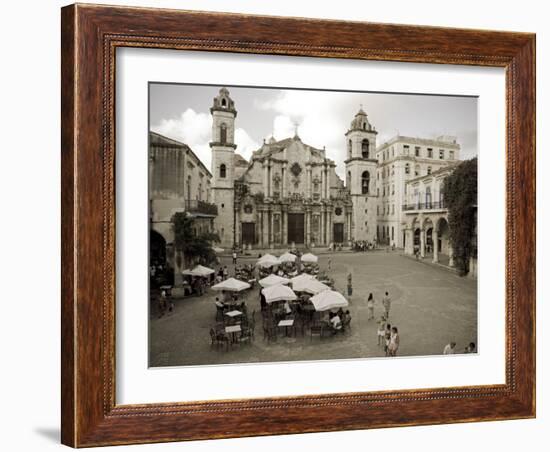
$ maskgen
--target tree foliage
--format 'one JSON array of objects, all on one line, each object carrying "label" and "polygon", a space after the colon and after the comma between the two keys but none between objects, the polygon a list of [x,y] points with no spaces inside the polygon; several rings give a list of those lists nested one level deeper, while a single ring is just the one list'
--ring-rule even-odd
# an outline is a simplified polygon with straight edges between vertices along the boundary
[{"label": "tree foliage", "polygon": [[443,187],[443,193],[445,204],[448,209],[448,213],[451,244],[453,248],[453,254],[456,266],[462,276],[468,273],[470,257],[476,257],[476,250],[475,243],[473,239],[476,231],[477,187],[477,158],[465,161],[458,165],[454,171],[445,179]]},{"label": "tree foliage", "polygon": [[185,259],[191,262],[199,263],[204,265],[208,265],[216,259],[216,255],[212,248],[212,243],[220,241],[219,236],[215,233],[208,232],[204,233],[196,234],[194,227],[194,219],[190,217],[184,212],[177,212],[172,218],[172,224],[174,235],[174,245],[177,250],[183,252]]}]

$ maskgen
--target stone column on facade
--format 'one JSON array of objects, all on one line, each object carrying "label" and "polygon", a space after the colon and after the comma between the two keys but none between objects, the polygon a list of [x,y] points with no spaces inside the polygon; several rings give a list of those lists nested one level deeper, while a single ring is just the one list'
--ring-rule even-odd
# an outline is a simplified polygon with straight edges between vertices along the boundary
[{"label": "stone column on facade", "polygon": [[305,244],[308,248],[309,247],[311,242],[311,212],[310,207],[306,208],[305,219]]},{"label": "stone column on facade", "polygon": [[274,217],[273,212],[270,208],[268,211],[268,224],[269,236],[268,234],[269,246],[271,248],[273,248],[274,241],[273,220]]},{"label": "stone column on facade", "polygon": [[240,217],[240,206],[239,204],[235,204],[235,213],[234,211],[235,218],[234,239],[234,244],[238,245],[242,245],[241,235],[240,232],[241,228]]},{"label": "stone column on facade", "polygon": [[267,247],[267,230],[266,226],[267,220],[266,221],[267,214],[265,208],[262,207],[260,211],[260,243],[263,249]]},{"label": "stone column on facade", "polygon": [[326,183],[326,180],[324,166],[321,169],[321,197],[324,199],[326,199],[326,194],[325,196],[326,191],[325,187]]},{"label": "stone column on facade", "polygon": [[333,243],[332,224],[332,208],[328,213],[327,236],[328,234],[327,240],[328,244]]},{"label": "stone column on facade", "polygon": [[414,229],[415,228],[411,227],[406,229],[406,233],[407,249],[407,253],[411,255],[415,254],[414,253]]},{"label": "stone column on facade", "polygon": [[307,198],[311,198],[312,197],[311,182],[311,166],[308,165],[306,168],[306,184],[307,182],[306,191],[306,196]]},{"label": "stone column on facade", "polygon": [[268,164],[267,160],[264,160],[263,162],[264,176],[264,184],[263,191],[265,195],[265,196],[269,197],[268,190],[269,179],[268,178]]},{"label": "stone column on facade", "polygon": [[448,247],[449,251],[449,265],[450,267],[454,267],[455,266],[454,259],[454,251],[450,243],[449,243]]},{"label": "stone column on facade", "polygon": [[438,231],[434,229],[435,230],[432,230],[433,253],[433,263],[437,263],[439,262],[439,258],[438,254],[439,252],[439,248]]},{"label": "stone column on facade", "polygon": [[286,174],[286,166],[287,166],[286,162],[284,163],[283,163],[281,175],[282,181],[281,180],[282,185],[281,196],[283,199],[286,198],[287,194]]},{"label": "stone column on facade", "polygon": [[288,234],[287,227],[288,227],[287,222],[287,206],[283,204],[282,208],[281,223],[281,229],[282,233],[281,240],[282,244],[287,244],[288,242],[288,237],[287,239]]},{"label": "stone column on facade", "polygon": [[323,205],[321,211],[320,216],[320,220],[319,229],[320,235],[319,239],[320,245],[324,245],[326,244],[325,237],[324,232],[325,234],[325,226],[324,221],[325,223],[325,216],[324,207]]},{"label": "stone column on facade", "polygon": [[272,164],[270,160],[268,160],[268,166],[267,164],[268,172],[268,179],[267,183],[266,192],[267,197],[271,198],[272,196],[272,176],[273,178],[272,171]]},{"label": "stone column on facade", "polygon": [[420,254],[421,258],[424,258],[425,256],[425,247],[426,231],[422,228],[420,231]]}]

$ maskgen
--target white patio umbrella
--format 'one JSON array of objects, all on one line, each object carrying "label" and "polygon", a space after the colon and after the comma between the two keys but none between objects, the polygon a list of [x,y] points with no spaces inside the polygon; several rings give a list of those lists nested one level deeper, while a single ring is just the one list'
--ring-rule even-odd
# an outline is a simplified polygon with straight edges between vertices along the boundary
[{"label": "white patio umbrella", "polygon": [[225,251],[223,250],[225,249],[218,247],[214,247],[213,250],[215,253],[219,254]]},{"label": "white patio umbrella", "polygon": [[184,270],[181,274],[187,275],[205,277],[215,273],[215,270],[212,269],[201,265],[196,265],[193,269],[189,270]]},{"label": "white patio umbrella", "polygon": [[279,259],[276,257],[270,254],[266,254],[259,258],[256,264],[257,265],[263,267],[271,267],[275,265],[279,265],[280,263]]},{"label": "white patio umbrella", "polygon": [[315,277],[306,273],[303,273],[290,279],[290,283],[294,286],[293,287],[297,284],[300,284],[307,280],[314,279]]},{"label": "white patio umbrella", "polygon": [[260,280],[259,279],[259,284],[264,288],[272,286],[279,284],[289,284],[290,280],[284,277],[272,274]]},{"label": "white patio umbrella", "polygon": [[326,290],[330,290],[330,287],[322,283],[313,277],[309,279],[303,279],[297,283],[293,284],[293,290],[300,292],[306,292],[312,294],[317,294]]},{"label": "white patio umbrella", "polygon": [[267,288],[262,289],[262,293],[265,297],[267,303],[272,303],[278,301],[290,301],[298,299],[296,295],[290,288],[282,284],[278,284]]},{"label": "white patio umbrella", "polygon": [[310,300],[313,304],[316,311],[324,311],[332,309],[347,307],[348,303],[347,299],[340,293],[332,290],[326,290],[319,293],[310,298]]},{"label": "white patio umbrella", "polygon": [[306,253],[301,257],[301,261],[304,263],[317,263],[319,258],[311,253]]},{"label": "white patio umbrella", "polygon": [[289,252],[286,252],[283,254],[278,258],[281,263],[292,262],[293,262],[296,260],[297,256]]},{"label": "white patio umbrella", "polygon": [[211,287],[213,290],[222,291],[226,291],[239,292],[243,290],[247,289],[251,287],[248,283],[238,280],[234,278],[229,278]]}]

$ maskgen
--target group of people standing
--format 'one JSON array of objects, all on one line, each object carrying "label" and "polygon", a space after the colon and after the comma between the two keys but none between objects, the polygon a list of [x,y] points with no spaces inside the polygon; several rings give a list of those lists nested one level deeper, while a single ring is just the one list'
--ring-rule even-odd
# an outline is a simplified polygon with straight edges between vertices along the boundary
[{"label": "group of people standing", "polygon": [[364,241],[357,241],[353,242],[352,247],[353,250],[357,252],[362,252],[374,250],[378,247],[376,241],[372,242],[362,240]]},{"label": "group of people standing", "polygon": [[[393,326],[388,322],[390,314],[391,305],[392,301],[388,291],[385,291],[381,301],[384,312],[380,318],[378,325],[377,334],[378,346],[384,346],[384,351],[386,356],[396,356],[400,345],[400,339],[398,329],[395,325]],[[372,292],[368,294],[367,303],[368,315],[367,320],[369,321],[375,318],[374,314],[375,300]]]},{"label": "group of people standing", "polygon": [[216,283],[218,283],[229,278],[229,273],[227,265],[225,266],[220,266],[217,272],[216,273]]}]

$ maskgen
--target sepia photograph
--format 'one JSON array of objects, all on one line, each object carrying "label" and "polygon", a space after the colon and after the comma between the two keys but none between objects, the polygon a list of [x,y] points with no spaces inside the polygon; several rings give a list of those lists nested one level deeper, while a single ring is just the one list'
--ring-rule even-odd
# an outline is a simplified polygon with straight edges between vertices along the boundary
[{"label": "sepia photograph", "polygon": [[187,84],[149,82],[148,178],[149,232],[149,367],[187,366],[435,356],[453,360],[454,355],[478,353],[478,227],[478,97],[470,96],[319,90],[267,87]]}]

